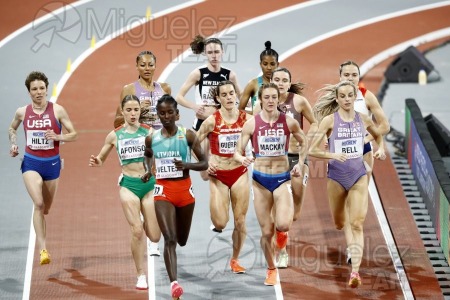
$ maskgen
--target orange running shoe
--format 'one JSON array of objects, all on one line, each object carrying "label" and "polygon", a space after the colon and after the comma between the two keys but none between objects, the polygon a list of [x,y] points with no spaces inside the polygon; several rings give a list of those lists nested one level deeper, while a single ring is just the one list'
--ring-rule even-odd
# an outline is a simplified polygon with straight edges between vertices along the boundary
[{"label": "orange running shoe", "polygon": [[277,277],[278,273],[276,268],[274,269],[267,269],[266,280],[265,278],[264,285],[269,286],[273,286],[277,284],[278,282]]},{"label": "orange running shoe", "polygon": [[276,245],[278,249],[282,249],[286,247],[288,239],[288,232],[283,232],[276,230]]},{"label": "orange running shoe", "polygon": [[352,288],[357,288],[360,284],[361,286],[361,280],[360,276],[358,272],[352,272],[350,278],[349,282],[349,286]]},{"label": "orange running shoe", "polygon": [[180,298],[183,293],[184,292],[182,288],[178,283],[179,282],[174,282],[171,287],[171,291],[172,297],[176,299]]},{"label": "orange running shoe", "polygon": [[40,252],[40,265],[49,264],[51,262],[50,255],[47,251],[46,249],[42,249]]},{"label": "orange running shoe", "polygon": [[231,269],[234,274],[242,274],[246,272],[246,269],[240,265],[239,266],[239,261],[236,259],[231,259],[230,261],[230,265]]}]

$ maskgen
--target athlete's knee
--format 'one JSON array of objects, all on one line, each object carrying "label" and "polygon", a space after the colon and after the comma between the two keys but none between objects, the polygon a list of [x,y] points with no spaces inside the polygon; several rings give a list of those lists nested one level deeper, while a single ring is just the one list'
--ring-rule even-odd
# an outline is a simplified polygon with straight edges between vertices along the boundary
[{"label": "athlete's knee", "polygon": [[144,229],[142,224],[138,223],[131,226],[131,232],[133,237],[139,239],[143,237],[144,235]]},{"label": "athlete's knee", "polygon": [[224,218],[217,218],[216,216],[216,218],[212,220],[212,222],[214,226],[217,230],[223,230],[226,226],[228,222],[228,220]]},{"label": "athlete's knee", "polygon": [[35,201],[34,206],[34,210],[41,213],[45,214],[45,204],[42,202],[38,202],[36,203]]},{"label": "athlete's knee", "polygon": [[166,237],[165,235],[164,243],[165,247],[169,247],[168,248],[172,247],[176,247],[176,246],[178,242],[176,237],[175,235],[171,236],[173,235]]},{"label": "athlete's knee", "polygon": [[234,223],[235,229],[236,229],[240,231],[245,231],[246,227],[245,219],[245,215],[241,215],[243,216],[237,216],[234,221],[235,225]]},{"label": "athlete's knee", "polygon": [[276,227],[277,231],[284,232],[285,232],[289,231],[290,227],[290,222],[287,220],[288,221],[278,222]]},{"label": "athlete's knee", "polygon": [[207,181],[209,180],[209,176],[207,172],[205,171],[201,171],[200,173],[200,177],[201,177],[203,181]]},{"label": "athlete's knee", "polygon": [[158,243],[160,239],[161,235],[158,229],[158,233],[152,231],[146,223],[144,223],[144,228],[146,235],[149,239],[150,241],[154,243]]},{"label": "athlete's knee", "polygon": [[262,234],[261,239],[270,240],[272,239],[275,233],[275,231],[272,225],[272,228],[263,229],[262,232]]},{"label": "athlete's knee", "polygon": [[180,239],[178,240],[178,244],[180,247],[184,247],[187,243],[187,239]]},{"label": "athlete's knee", "polygon": [[354,231],[363,231],[363,227],[364,219],[360,218],[359,218],[350,222],[350,224],[353,232]]}]

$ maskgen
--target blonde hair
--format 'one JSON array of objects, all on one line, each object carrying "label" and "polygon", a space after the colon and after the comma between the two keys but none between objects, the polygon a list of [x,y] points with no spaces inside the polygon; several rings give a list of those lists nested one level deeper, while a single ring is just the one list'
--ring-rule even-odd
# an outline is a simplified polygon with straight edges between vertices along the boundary
[{"label": "blonde hair", "polygon": [[357,92],[357,88],[352,82],[344,80],[334,85],[327,85],[316,92],[320,93],[319,97],[316,103],[313,108],[314,115],[320,124],[320,122],[324,117],[331,114],[335,112],[339,109],[339,105],[336,100],[337,100],[337,96],[339,88],[346,86],[351,86],[354,90],[355,96]]}]

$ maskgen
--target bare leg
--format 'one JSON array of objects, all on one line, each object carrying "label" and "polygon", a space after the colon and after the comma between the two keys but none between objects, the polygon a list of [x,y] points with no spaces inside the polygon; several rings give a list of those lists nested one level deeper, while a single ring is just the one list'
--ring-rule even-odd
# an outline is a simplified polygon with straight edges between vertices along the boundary
[{"label": "bare leg", "polygon": [[176,281],[177,279],[177,263],[176,246],[178,242],[183,247],[186,243],[189,235],[195,203],[190,204],[181,208],[177,208],[171,203],[167,201],[156,201],[155,203],[156,215],[160,229],[164,237],[164,259],[168,275],[171,282]]},{"label": "bare leg", "polygon": [[44,182],[39,174],[33,171],[28,171],[23,174],[23,179],[27,190],[33,202],[34,207],[33,216],[33,224],[36,234],[37,243],[40,250],[46,249],[46,224],[44,215],[48,213],[56,191],[59,179],[56,179]]},{"label": "bare leg", "polygon": [[144,227],[146,234],[150,241],[156,243],[160,240],[161,232],[157,221],[155,209],[155,205],[153,197],[153,190],[144,196],[144,197],[141,201],[141,208],[144,219]]},{"label": "bare leg", "polygon": [[131,250],[132,254],[135,264],[138,276],[144,274],[145,274],[144,264],[145,262],[145,254],[146,242],[144,229],[143,224],[140,217],[141,210],[141,206],[140,199],[133,193],[126,188],[121,187],[119,193],[125,217],[130,226],[131,234]]},{"label": "bare leg", "polygon": [[254,203],[255,210],[257,218],[261,228],[261,234],[260,245],[266,260],[269,269],[275,269],[274,256],[274,250],[272,242],[275,232],[274,225],[274,221],[271,214],[273,204],[274,204],[273,198],[273,194],[259,184],[253,181]]},{"label": "bare leg", "polygon": [[363,225],[366,217],[368,206],[368,197],[367,180],[367,176],[362,176],[358,181],[350,190],[348,196],[347,200],[349,203],[349,210],[350,222],[353,238],[350,248],[352,256],[352,271],[358,272],[361,262],[363,253],[364,245]]},{"label": "bare leg", "polygon": [[232,258],[237,259],[239,255],[245,241],[247,235],[246,224],[245,220],[248,209],[249,201],[249,184],[248,175],[249,174],[245,173],[235,182],[231,189],[231,197],[232,207],[234,219],[234,228],[232,236],[233,244],[233,251]]},{"label": "bare leg", "polygon": [[229,220],[230,191],[228,187],[214,177],[211,177],[210,182],[210,210],[211,220],[214,226],[218,230],[223,230],[226,226]]}]

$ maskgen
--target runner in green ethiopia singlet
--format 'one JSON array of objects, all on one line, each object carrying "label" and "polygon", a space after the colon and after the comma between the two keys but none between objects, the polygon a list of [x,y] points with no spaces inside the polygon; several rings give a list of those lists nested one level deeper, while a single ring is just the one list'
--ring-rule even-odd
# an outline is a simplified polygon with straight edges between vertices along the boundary
[{"label": "runner in green ethiopia singlet", "polygon": [[158,179],[183,177],[183,170],[176,170],[175,165],[173,161],[174,159],[181,160],[184,162],[190,162],[190,152],[186,137],[186,128],[178,127],[177,133],[171,137],[164,137],[161,133],[161,129],[155,132],[152,137],[152,148],[155,160],[156,172],[156,178]]}]

